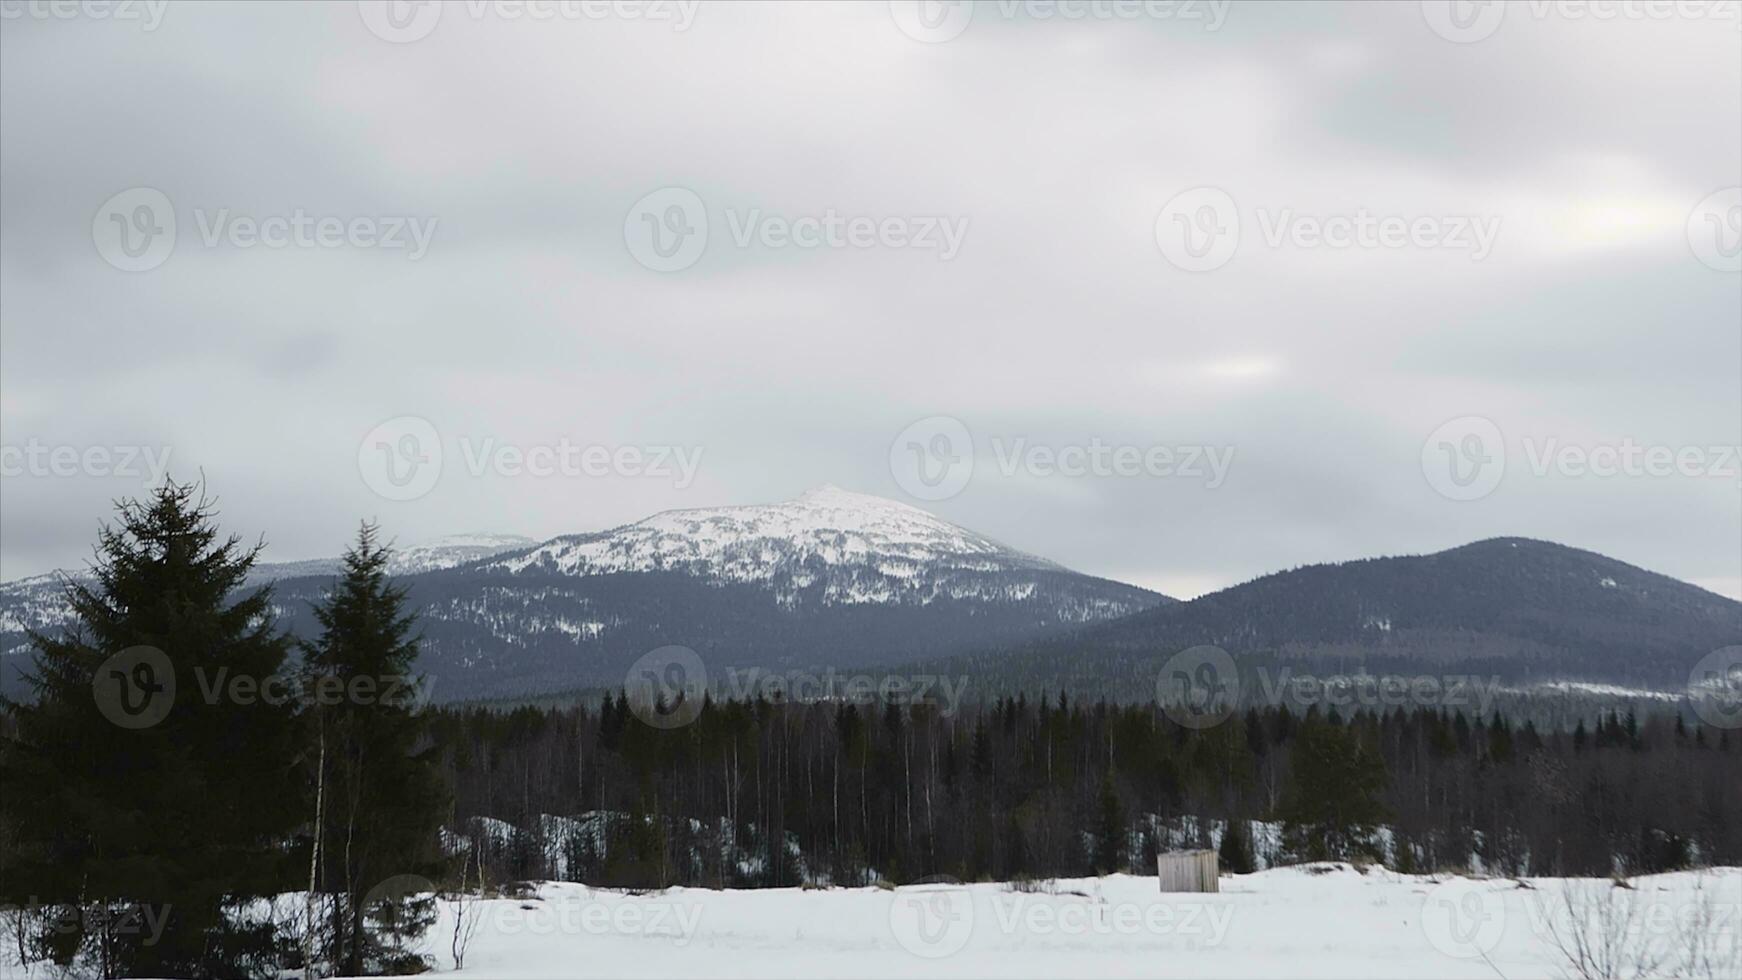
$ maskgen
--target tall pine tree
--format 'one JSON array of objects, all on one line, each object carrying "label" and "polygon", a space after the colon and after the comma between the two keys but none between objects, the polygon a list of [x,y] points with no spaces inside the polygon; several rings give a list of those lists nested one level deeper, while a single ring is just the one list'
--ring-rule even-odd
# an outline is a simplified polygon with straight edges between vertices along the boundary
[{"label": "tall pine tree", "polygon": [[51,916],[37,948],[65,965],[76,958],[106,976],[242,976],[274,974],[284,946],[270,923],[244,924],[240,911],[251,898],[294,888],[291,842],[302,812],[295,704],[281,671],[290,645],[273,623],[269,590],[244,588],[259,550],[219,536],[209,503],[193,486],[168,483],[145,500],[121,503],[116,526],[101,529],[91,584],[68,584],[73,619],[59,635],[31,635],[37,653],[27,701],[4,705],[16,725],[0,752],[5,814],[17,847],[3,887],[7,901],[41,903]]},{"label": "tall pine tree", "polygon": [[316,889],[329,901],[329,958],[347,974],[417,971],[417,958],[404,953],[406,934],[426,927],[433,908],[424,897],[396,885],[407,876],[435,876],[441,869],[438,830],[447,808],[445,791],[417,698],[425,679],[412,673],[418,645],[411,634],[415,617],[405,610],[405,593],[386,574],[390,551],[378,542],[376,527],[364,524],[355,546],[344,555],[342,577],[314,611],[321,633],[305,650],[306,688],[317,753],[316,791],[322,800]]}]

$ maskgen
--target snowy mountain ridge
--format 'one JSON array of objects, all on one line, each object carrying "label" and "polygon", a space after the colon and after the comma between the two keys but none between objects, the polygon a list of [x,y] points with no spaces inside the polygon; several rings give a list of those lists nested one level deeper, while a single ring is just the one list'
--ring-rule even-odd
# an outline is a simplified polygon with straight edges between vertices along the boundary
[{"label": "snowy mountain ridge", "polygon": [[559,538],[483,566],[518,573],[535,570],[580,576],[632,572],[678,572],[723,582],[764,584],[774,590],[782,604],[797,604],[810,595],[825,604],[928,603],[943,598],[1025,599],[1033,590],[1032,581],[968,584],[967,579],[1037,571],[1066,572],[1060,565],[1015,550],[902,503],[825,485],[782,503],[668,511],[604,532]]},{"label": "snowy mountain ridge", "polygon": [[[396,551],[389,570],[402,578],[420,618],[420,670],[443,676],[443,696],[515,696],[620,682],[629,664],[652,649],[673,644],[693,647],[713,666],[862,666],[906,662],[961,650],[986,648],[1133,613],[1171,600],[1148,590],[1083,574],[1004,545],[900,502],[825,486],[780,503],[665,511],[617,528],[536,541],[507,535],[459,535]],[[58,574],[0,585],[0,656],[28,653],[27,630],[62,627],[71,617]],[[279,624],[295,636],[308,636],[317,626],[311,613],[341,569],[339,559],[261,564],[250,577],[249,585],[273,584]],[[15,681],[16,669],[0,661],[0,689]]]},{"label": "snowy mountain ridge", "polygon": [[[22,634],[26,628],[41,629],[63,625],[71,620],[72,611],[63,594],[66,582],[90,583],[92,577],[87,570],[58,570],[0,583],[0,634]],[[511,534],[472,533],[446,536],[392,551],[388,565],[389,575],[407,575],[449,568],[536,544],[533,539]],[[335,557],[259,564],[248,574],[247,585],[255,586],[288,579],[337,576],[342,568],[342,559]]]}]

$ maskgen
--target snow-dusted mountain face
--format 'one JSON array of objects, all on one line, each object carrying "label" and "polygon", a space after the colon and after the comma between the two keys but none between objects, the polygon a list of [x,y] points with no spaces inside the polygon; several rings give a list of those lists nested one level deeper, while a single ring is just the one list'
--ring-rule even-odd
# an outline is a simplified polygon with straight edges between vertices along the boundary
[{"label": "snow-dusted mountain face", "polygon": [[[25,629],[54,629],[71,620],[71,610],[65,599],[65,585],[68,580],[87,583],[92,579],[86,570],[52,572],[0,583],[0,658],[23,649]],[[456,566],[536,544],[532,538],[503,534],[469,534],[449,536],[392,551],[388,568],[392,575],[408,575]],[[248,584],[256,586],[283,580],[304,579],[330,579],[341,572],[342,560],[335,557],[285,562],[259,563],[248,576]]]},{"label": "snow-dusted mountain face", "polygon": [[[607,531],[559,537],[543,542],[474,534],[400,552],[393,563],[421,614],[421,669],[434,678],[436,698],[523,696],[623,683],[628,666],[653,648],[676,644],[697,650],[711,669],[861,667],[998,647],[1015,640],[1119,617],[1173,600],[1139,588],[1074,572],[891,500],[823,486],[790,501],[766,505],[671,511]],[[277,613],[294,633],[313,629],[309,606],[333,580],[336,560],[261,566],[253,581],[273,583]],[[0,650],[21,650],[23,625],[53,626],[66,617],[53,577],[0,585]]]},{"label": "snow-dusted mountain face", "polygon": [[[390,556],[388,570],[393,575],[410,575],[452,567],[537,544],[534,539],[518,535],[473,533],[448,536],[405,547],[395,547]],[[250,582],[255,584],[311,576],[332,576],[340,573],[343,563],[338,557],[302,561],[261,563],[250,576]]]},{"label": "snow-dusted mountain face", "polygon": [[[625,573],[676,572],[725,583],[753,583],[766,587],[780,603],[790,607],[875,604],[924,605],[941,601],[1007,602],[1028,600],[1037,593],[1036,573],[1065,572],[1059,565],[1011,549],[906,504],[826,486],[786,502],[770,505],[670,511],[603,533],[560,538],[484,566],[514,573],[539,572],[581,576]],[[1126,598],[1102,596],[1084,605],[1062,604],[1056,609],[1059,619],[1079,622],[1121,615],[1142,607]]]}]

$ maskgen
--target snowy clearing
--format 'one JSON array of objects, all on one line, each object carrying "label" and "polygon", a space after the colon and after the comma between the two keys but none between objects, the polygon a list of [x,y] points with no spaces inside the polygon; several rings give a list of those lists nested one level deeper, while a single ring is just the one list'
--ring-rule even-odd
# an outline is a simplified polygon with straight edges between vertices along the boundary
[{"label": "snowy clearing", "polygon": [[[1621,890],[1604,880],[1422,878],[1328,864],[1222,877],[1220,894],[1162,896],[1155,879],[1123,875],[1038,883],[912,886],[902,888],[719,890],[681,888],[640,896],[564,883],[540,885],[537,899],[481,902],[483,918],[458,976],[501,978],[669,976],[784,977],[1306,977],[1545,978],[1569,975],[1551,934],[1569,935],[1575,918],[1588,933],[1624,931],[1619,953],[1645,952],[1662,959],[1656,976],[1740,976],[1737,954],[1742,916],[1742,868],[1642,877]],[[447,903],[425,946],[442,972],[451,971],[452,908]],[[1689,942],[1695,935],[1705,940],[1705,960],[1688,967]],[[1574,916],[1559,896],[1572,894]]]}]

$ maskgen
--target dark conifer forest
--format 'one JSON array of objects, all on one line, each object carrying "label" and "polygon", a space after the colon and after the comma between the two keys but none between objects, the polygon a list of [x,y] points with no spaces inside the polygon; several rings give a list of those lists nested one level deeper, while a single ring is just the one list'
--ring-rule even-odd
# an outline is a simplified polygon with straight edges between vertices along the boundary
[{"label": "dark conifer forest", "polygon": [[856,884],[879,878],[900,883],[938,874],[971,881],[1152,870],[1156,849],[1219,845],[1228,824],[1252,836],[1266,864],[1322,860],[1377,861],[1410,873],[1477,868],[1500,874],[1605,875],[1742,862],[1742,747],[1733,733],[1666,715],[1609,714],[1591,729],[1545,732],[1497,714],[1484,719],[1429,708],[1380,714],[1253,709],[1202,731],[1179,725],[1158,707],[1075,702],[1066,694],[1036,694],[967,707],[952,718],[929,706],[710,702],[689,727],[667,730],[644,726],[621,693],[596,707],[442,710],[430,722],[454,793],[453,824],[488,845],[486,866],[497,879],[563,875],[613,885],[792,886],[816,880]]}]

